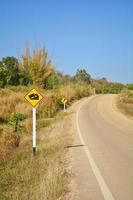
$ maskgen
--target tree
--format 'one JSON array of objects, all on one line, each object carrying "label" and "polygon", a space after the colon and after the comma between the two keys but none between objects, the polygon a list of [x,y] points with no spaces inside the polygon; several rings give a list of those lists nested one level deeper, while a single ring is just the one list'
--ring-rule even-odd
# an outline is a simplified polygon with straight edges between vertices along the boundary
[{"label": "tree", "polygon": [[100,79],[106,82],[108,82],[106,77],[102,77],[104,78]]},{"label": "tree", "polygon": [[0,87],[2,87],[2,88],[6,85],[7,81],[7,77],[6,68],[5,70],[4,66],[2,62],[0,62]]},{"label": "tree", "polygon": [[47,81],[46,79],[46,84],[45,84],[47,89],[53,89],[57,87],[59,85],[60,81],[60,76],[59,78],[58,74],[55,73],[48,77]]},{"label": "tree", "polygon": [[21,59],[19,63],[21,74],[22,76],[22,74],[27,76],[29,80],[29,82],[35,85],[37,84],[41,85],[45,84],[44,83],[47,79],[52,73],[53,71],[53,67],[51,62],[48,58],[47,52],[46,52],[45,48],[37,48],[34,50],[32,55],[30,55],[30,50],[27,44],[25,47],[25,49]]},{"label": "tree", "polygon": [[19,70],[19,81],[20,85],[24,85],[27,86],[28,84],[32,84],[32,80],[31,80],[28,72],[24,70],[25,71]]},{"label": "tree", "polygon": [[19,68],[18,70],[19,64],[17,58],[16,58],[12,56],[13,57],[8,57],[2,58],[2,62],[7,74],[7,84],[12,85],[18,85],[19,83]]},{"label": "tree", "polygon": [[74,81],[80,82],[83,83],[90,84],[91,82],[91,77],[89,73],[87,73],[85,69],[78,69],[75,76],[74,77]]}]

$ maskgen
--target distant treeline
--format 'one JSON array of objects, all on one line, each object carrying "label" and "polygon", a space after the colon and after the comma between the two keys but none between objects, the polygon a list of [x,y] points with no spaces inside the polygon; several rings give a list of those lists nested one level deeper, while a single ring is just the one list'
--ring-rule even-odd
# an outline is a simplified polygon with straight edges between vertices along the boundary
[{"label": "distant treeline", "polygon": [[46,51],[45,48],[36,48],[31,55],[28,45],[26,45],[23,53],[21,57],[17,58],[13,56],[8,56],[1,59],[0,64],[0,87],[3,88],[8,85],[16,86],[19,85],[23,85],[27,86],[28,85],[32,85],[41,86],[42,88],[53,89],[57,87],[62,84],[64,84],[70,82],[75,82],[80,81],[84,83],[90,84],[91,80],[91,76],[84,70],[77,70],[77,71],[76,75],[72,76],[56,71],[50,59],[49,59]]},{"label": "distant treeline", "polygon": [[122,89],[123,91],[123,89],[127,87],[125,85],[121,83],[117,83],[109,82],[105,79],[107,78],[101,78],[103,79],[92,80],[92,85],[95,89],[97,94],[102,93],[104,94],[109,93],[115,94],[116,93],[120,93]]},{"label": "distant treeline", "polygon": [[1,59],[0,64],[0,87],[3,88],[6,86],[13,85],[11,86],[23,85],[25,86],[30,85],[39,86],[46,89],[54,89],[60,86],[61,85],[70,83],[91,84],[91,86],[95,88],[96,93],[119,93],[124,88],[133,89],[133,84],[124,85],[120,83],[112,83],[108,82],[106,78],[97,79],[97,80],[92,79],[90,74],[84,69],[78,69],[75,75],[73,76],[67,75],[69,74],[64,74],[56,70],[55,69],[51,61],[48,57],[48,56],[47,52],[45,48],[36,48],[31,55],[28,45],[25,45],[25,48],[23,53],[21,57],[17,58],[13,56],[8,56]]}]

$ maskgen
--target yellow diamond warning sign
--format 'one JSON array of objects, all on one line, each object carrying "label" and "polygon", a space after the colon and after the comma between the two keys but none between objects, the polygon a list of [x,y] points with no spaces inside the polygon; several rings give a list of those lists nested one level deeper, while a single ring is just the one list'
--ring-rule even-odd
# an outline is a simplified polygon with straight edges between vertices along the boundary
[{"label": "yellow diamond warning sign", "polygon": [[25,99],[33,106],[31,107],[34,107],[41,101],[43,97],[36,89],[33,89],[25,95]]},{"label": "yellow diamond warning sign", "polygon": [[68,103],[67,102],[67,99],[64,98],[60,101],[64,104]]}]

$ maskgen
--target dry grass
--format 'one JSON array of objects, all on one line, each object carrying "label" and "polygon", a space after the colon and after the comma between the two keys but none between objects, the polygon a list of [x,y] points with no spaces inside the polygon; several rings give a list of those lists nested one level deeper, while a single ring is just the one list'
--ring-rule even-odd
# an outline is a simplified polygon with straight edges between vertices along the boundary
[{"label": "dry grass", "polygon": [[[27,119],[23,121],[22,124],[24,128],[21,130],[20,141],[22,136],[24,137],[28,134],[29,135],[31,135],[32,129],[32,110],[31,106],[27,103],[24,97],[27,92],[31,90],[31,87],[24,87],[18,86],[20,87],[10,87],[6,89],[1,89],[0,92],[1,99],[0,103],[0,140],[2,144],[3,137],[1,137],[2,134],[9,134],[13,135],[11,130],[11,126],[9,124],[10,117],[15,113],[21,113],[25,115]],[[61,109],[63,109],[63,105],[59,103],[64,96],[67,100],[67,106],[69,106],[73,101],[92,94],[93,92],[90,87],[90,86],[85,85],[71,84],[69,85],[65,85],[58,88],[50,91],[37,88],[42,94],[44,97],[43,99],[37,108],[37,116],[38,124],[37,129],[41,128],[50,124],[51,119],[50,121],[49,119],[54,118]],[[8,130],[8,133],[7,132],[7,131],[4,130]],[[10,150],[12,151],[12,147]],[[0,150],[2,153],[2,149]],[[3,151],[6,152],[5,149]],[[9,155],[9,151],[8,149],[8,153]]]},{"label": "dry grass", "polygon": [[[67,148],[65,148],[71,141],[71,137],[69,131],[72,123],[68,119],[63,120],[63,116],[61,111],[63,107],[60,105],[59,100],[64,97],[68,100],[68,106],[74,101],[82,97],[88,96],[92,93],[91,88],[85,85],[68,85],[49,91],[38,89],[44,97],[42,101],[37,108],[37,129],[42,131],[38,134],[37,143],[38,150],[36,157],[33,157],[31,151],[32,142],[31,138],[32,128],[32,108],[28,104],[24,98],[24,96],[32,87],[12,87],[0,90],[1,99],[0,106],[0,200],[45,200],[53,200],[60,199],[64,200],[64,196],[67,191],[67,183],[66,158]],[[22,122],[23,128],[20,132],[14,133],[12,128],[8,122],[12,113],[20,113],[25,114],[27,118]],[[61,123],[57,123],[58,120],[62,120]],[[48,127],[43,131],[42,127]]]},{"label": "dry grass", "polygon": [[1,98],[0,105],[0,120],[3,121],[3,122],[8,120],[11,114],[11,113],[15,112],[15,109],[16,105],[21,104],[24,102],[23,93],[17,92],[18,93],[8,90],[1,90],[0,93]]},{"label": "dry grass", "polygon": [[20,137],[17,133],[16,135],[11,128],[6,128],[5,127],[4,132],[0,138],[0,159],[1,161],[5,161],[7,160],[9,156],[11,151],[13,151],[15,147],[18,147],[20,139]]},{"label": "dry grass", "polygon": [[118,106],[123,113],[129,116],[133,117],[133,104],[125,103],[123,103],[119,102]]},{"label": "dry grass", "polygon": [[[30,147],[31,140],[30,138],[25,142],[21,144],[18,150],[13,153],[8,163],[4,161],[0,163],[1,174],[0,172],[0,199],[5,200],[3,199],[22,200],[52,200],[61,199],[63,200],[65,195],[68,190],[67,185],[68,177],[68,173],[66,169],[67,164],[66,161],[66,156],[67,150],[66,146],[70,144],[71,140],[70,130],[71,122],[69,118],[64,118],[62,114],[57,121],[50,127],[44,130],[44,133],[41,131],[38,138],[38,143],[37,154],[34,158],[31,153],[31,145]],[[62,123],[56,122],[62,118]]]},{"label": "dry grass", "polygon": [[121,111],[127,115],[133,117],[133,91],[127,90],[124,91],[119,95],[118,100],[118,106]]}]

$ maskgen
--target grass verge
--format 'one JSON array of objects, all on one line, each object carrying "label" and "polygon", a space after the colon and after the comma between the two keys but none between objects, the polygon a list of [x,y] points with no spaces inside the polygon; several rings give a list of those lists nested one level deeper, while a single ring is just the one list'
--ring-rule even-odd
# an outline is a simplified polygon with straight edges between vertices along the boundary
[{"label": "grass verge", "polygon": [[130,117],[133,117],[133,91],[127,90],[124,91],[118,96],[117,103],[118,108],[125,114]]},{"label": "grass verge", "polygon": [[50,200],[65,199],[65,195],[68,190],[67,187],[68,176],[67,167],[67,150],[66,146],[69,146],[71,138],[70,136],[71,120],[69,121],[69,116],[66,117],[62,114],[63,106],[61,102],[62,98],[67,98],[67,103],[66,107],[70,106],[75,100],[91,95],[93,91],[89,85],[70,84],[68,85],[63,85],[53,90],[45,90],[37,88],[44,97],[43,99],[37,107],[37,130],[38,134],[37,141],[37,155],[33,158],[32,151],[32,135],[31,137],[32,129],[32,108],[28,104],[24,98],[24,96],[32,87],[10,87],[0,90],[1,100],[0,105],[1,109],[0,114],[0,200]]},{"label": "grass verge", "polygon": [[30,137],[23,141],[21,143],[17,151],[15,150],[7,161],[1,161],[0,164],[0,200],[45,200],[53,200],[60,199],[64,200],[66,194],[68,190],[67,185],[69,175],[67,169],[67,161],[66,157],[68,149],[64,147],[70,144],[71,138],[70,131],[71,122],[68,115],[66,118],[61,112],[52,123],[51,125],[43,130],[43,129],[39,132],[37,140],[37,154],[34,158],[31,151],[32,142]]}]

